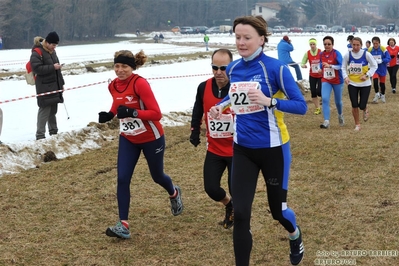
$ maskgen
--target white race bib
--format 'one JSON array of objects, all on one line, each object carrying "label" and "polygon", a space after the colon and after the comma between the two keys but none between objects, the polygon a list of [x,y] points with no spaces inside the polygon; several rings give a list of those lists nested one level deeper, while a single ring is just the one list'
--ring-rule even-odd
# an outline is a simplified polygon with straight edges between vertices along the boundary
[{"label": "white race bib", "polygon": [[355,75],[362,75],[362,64],[360,63],[352,63],[354,62],[350,63],[347,69],[348,69],[348,74]]},{"label": "white race bib", "polygon": [[212,118],[209,111],[207,114],[208,118],[208,129],[210,137],[215,138],[227,138],[232,137],[232,136],[234,132],[233,125],[233,118],[232,114],[223,114],[217,119]]},{"label": "white race bib", "polygon": [[229,94],[231,103],[231,107],[233,111],[236,115],[246,114],[259,112],[264,110],[266,108],[262,105],[256,104],[251,103],[248,97],[248,93],[249,89],[260,89],[260,84],[257,82],[233,82],[230,87]]},{"label": "white race bib", "polygon": [[128,117],[129,118],[120,119],[120,132],[128,135],[132,135],[135,136],[143,133],[147,131],[142,120],[138,118],[134,118]]},{"label": "white race bib", "polygon": [[327,79],[331,79],[335,78],[335,72],[333,68],[324,68],[323,75],[324,78]]},{"label": "white race bib", "polygon": [[314,73],[318,73],[318,72],[320,69],[320,65],[318,64],[311,64],[311,72]]}]

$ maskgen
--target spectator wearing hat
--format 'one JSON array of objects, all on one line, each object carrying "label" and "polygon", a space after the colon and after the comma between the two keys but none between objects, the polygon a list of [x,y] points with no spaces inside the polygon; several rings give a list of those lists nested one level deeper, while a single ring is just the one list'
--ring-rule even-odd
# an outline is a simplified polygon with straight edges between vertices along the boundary
[{"label": "spectator wearing hat", "polygon": [[302,84],[302,79],[303,81],[301,70],[299,64],[295,62],[294,61],[291,57],[290,52],[291,52],[295,49],[294,48],[288,36],[284,36],[278,44],[277,47],[278,55],[278,59],[282,61],[291,67],[295,69],[297,79],[297,83],[298,87],[302,90],[303,95],[306,90]]},{"label": "spectator wearing hat", "polygon": [[[32,53],[30,59],[32,69],[36,76],[35,84],[36,88],[38,109],[37,123],[36,140],[45,139],[46,125],[47,124],[50,136],[58,133],[58,130],[56,116],[58,108],[58,103],[63,103],[62,91],[65,83],[61,71],[62,66],[59,61],[58,57],[55,50],[59,42],[59,35],[54,31],[48,34],[46,38],[38,37],[34,37],[34,44],[32,48]],[[35,50],[38,47],[41,51],[42,55],[39,55]]]}]

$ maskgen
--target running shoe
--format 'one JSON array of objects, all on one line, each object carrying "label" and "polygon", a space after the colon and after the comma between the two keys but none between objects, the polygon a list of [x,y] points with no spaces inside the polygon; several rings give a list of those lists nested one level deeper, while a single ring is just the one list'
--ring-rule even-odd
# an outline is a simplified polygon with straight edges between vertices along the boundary
[{"label": "running shoe", "polygon": [[386,100],[385,95],[380,95],[380,100],[381,98],[382,103],[386,103]]},{"label": "running shoe", "polygon": [[372,103],[378,103],[378,101],[380,98],[380,94],[381,93],[377,92],[374,97],[372,101]]},{"label": "running shoe", "polygon": [[118,221],[115,226],[109,227],[106,230],[106,235],[112,237],[122,238],[125,239],[129,239],[131,236],[129,229],[124,226],[121,222],[122,221]]},{"label": "running shoe", "polygon": [[294,240],[290,240],[290,261],[292,265],[297,265],[302,261],[304,254],[304,247],[302,239],[302,234],[300,229],[298,225],[297,227],[299,231],[299,236],[298,238]]},{"label": "running shoe", "polygon": [[344,119],[344,115],[342,114],[340,115],[338,115],[338,119],[339,123],[340,126],[344,126],[345,124]]},{"label": "running shoe", "polygon": [[223,222],[223,226],[226,230],[227,229],[231,228],[234,224],[234,211],[233,207],[229,206],[226,206],[225,209],[226,213],[225,214],[225,218]]},{"label": "running shoe", "polygon": [[356,131],[360,131],[361,127],[360,125],[356,125],[354,130]]},{"label": "running shoe", "polygon": [[394,88],[392,88],[392,93],[396,94],[394,93],[396,93],[396,89]]},{"label": "running shoe", "polygon": [[171,206],[171,211],[174,216],[176,216],[182,213],[183,209],[183,204],[181,196],[181,190],[179,186],[175,186],[176,191],[177,189],[177,194],[175,198],[170,198]]},{"label": "running shoe", "polygon": [[367,109],[363,111],[363,120],[366,122],[369,118],[369,113],[368,109]]},{"label": "running shoe", "polygon": [[314,114],[316,115],[321,114],[321,108],[319,107],[320,108],[316,108]]},{"label": "running shoe", "polygon": [[325,120],[320,126],[320,128],[324,129],[328,129],[330,125],[328,120]]}]

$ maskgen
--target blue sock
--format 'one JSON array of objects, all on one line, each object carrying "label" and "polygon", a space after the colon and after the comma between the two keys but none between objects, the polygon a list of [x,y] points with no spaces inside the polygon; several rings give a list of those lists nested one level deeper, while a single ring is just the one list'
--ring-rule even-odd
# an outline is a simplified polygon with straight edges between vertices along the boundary
[{"label": "blue sock", "polygon": [[289,235],[289,239],[291,240],[295,240],[299,238],[300,234],[299,230],[298,229],[297,227],[295,231],[297,233],[294,235]]}]

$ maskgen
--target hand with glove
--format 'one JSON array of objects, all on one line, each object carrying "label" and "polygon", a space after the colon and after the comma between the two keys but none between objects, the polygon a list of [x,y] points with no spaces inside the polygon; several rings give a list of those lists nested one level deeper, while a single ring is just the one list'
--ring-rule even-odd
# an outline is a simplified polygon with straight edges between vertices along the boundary
[{"label": "hand with glove", "polygon": [[117,117],[119,118],[134,117],[134,118],[138,116],[138,113],[136,109],[127,107],[128,106],[120,105],[117,109]]},{"label": "hand with glove", "polygon": [[107,112],[103,111],[99,113],[99,123],[104,123],[109,121],[112,120],[115,115],[111,112]]},{"label": "hand with glove", "polygon": [[376,59],[377,64],[381,64],[382,63],[382,59],[378,58],[379,59]]},{"label": "hand with glove", "polygon": [[200,130],[198,129],[191,128],[190,142],[190,143],[196,147],[201,143],[200,138]]}]

